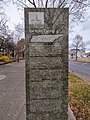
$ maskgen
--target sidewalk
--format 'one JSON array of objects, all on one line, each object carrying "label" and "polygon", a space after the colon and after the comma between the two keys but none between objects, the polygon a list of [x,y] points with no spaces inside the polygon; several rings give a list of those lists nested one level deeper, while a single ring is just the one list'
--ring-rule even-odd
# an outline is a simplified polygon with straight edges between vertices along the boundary
[{"label": "sidewalk", "polygon": [[[20,63],[16,62],[8,63],[10,64],[1,65],[0,68],[0,73],[1,77],[0,83],[0,109],[1,107],[0,112],[0,120],[26,120],[25,105],[26,104],[25,101],[25,76],[24,61],[22,61],[24,60],[20,61]],[[6,76],[4,77],[1,76]]]}]

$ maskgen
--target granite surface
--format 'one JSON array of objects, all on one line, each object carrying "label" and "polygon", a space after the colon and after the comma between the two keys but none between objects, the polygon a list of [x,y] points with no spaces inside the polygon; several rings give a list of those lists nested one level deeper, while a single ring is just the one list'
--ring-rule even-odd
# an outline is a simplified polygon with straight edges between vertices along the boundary
[{"label": "granite surface", "polygon": [[[59,16],[56,23],[52,25],[55,26],[51,28],[47,22],[47,20],[46,19],[50,16],[47,16],[49,12],[53,17],[53,13],[54,9],[26,9],[26,14],[27,16],[28,12],[43,11],[45,12],[44,20],[45,24],[43,30],[33,28],[27,28],[27,23],[26,25],[26,29],[30,33],[26,34],[26,38],[28,43],[26,47],[27,47],[26,54],[26,116],[27,120],[68,120],[68,104],[67,106],[68,98],[68,27],[68,17],[67,19],[68,13],[68,9],[65,9],[65,11],[61,17]],[[58,29],[59,30],[55,30],[58,23],[62,21],[63,23],[64,21],[64,27],[62,31],[61,33],[60,31],[61,28],[58,27]],[[60,9],[55,9],[55,16],[52,22],[54,22],[55,18],[59,15]],[[56,34],[53,33],[57,31]],[[25,21],[28,22],[28,19]],[[47,32],[44,31],[47,30]],[[33,33],[34,30],[34,35]]]}]

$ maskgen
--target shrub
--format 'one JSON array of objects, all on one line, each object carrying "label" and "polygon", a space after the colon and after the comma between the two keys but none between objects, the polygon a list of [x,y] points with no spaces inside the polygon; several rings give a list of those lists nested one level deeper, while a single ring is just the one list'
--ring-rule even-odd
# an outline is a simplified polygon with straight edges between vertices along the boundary
[{"label": "shrub", "polygon": [[6,62],[10,62],[11,60],[9,57],[4,55],[5,56],[0,57],[0,60]]}]

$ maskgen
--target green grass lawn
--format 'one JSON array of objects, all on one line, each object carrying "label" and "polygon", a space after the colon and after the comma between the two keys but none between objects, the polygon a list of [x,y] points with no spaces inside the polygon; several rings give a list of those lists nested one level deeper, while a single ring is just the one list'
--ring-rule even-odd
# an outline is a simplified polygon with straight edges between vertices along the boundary
[{"label": "green grass lawn", "polygon": [[89,84],[82,80],[78,77],[71,73],[69,73],[69,104],[71,108],[74,113],[75,116],[77,120],[90,120],[90,84]]}]

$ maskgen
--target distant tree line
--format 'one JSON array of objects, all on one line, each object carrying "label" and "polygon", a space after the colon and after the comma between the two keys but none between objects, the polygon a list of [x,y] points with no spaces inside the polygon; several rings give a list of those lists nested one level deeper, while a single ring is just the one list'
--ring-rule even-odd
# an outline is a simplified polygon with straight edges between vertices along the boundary
[{"label": "distant tree line", "polygon": [[15,57],[15,54],[18,54],[18,48],[19,50],[17,43],[17,41],[20,41],[22,37],[23,33],[23,27],[21,23],[18,23],[16,26],[15,24],[14,30],[11,31],[9,28],[9,26],[7,24],[9,20],[9,19],[5,13],[4,9],[5,5],[9,5],[7,4],[11,1],[10,0],[6,0],[5,2],[5,0],[1,0],[0,3],[0,54],[5,55],[9,55],[13,57]]}]

